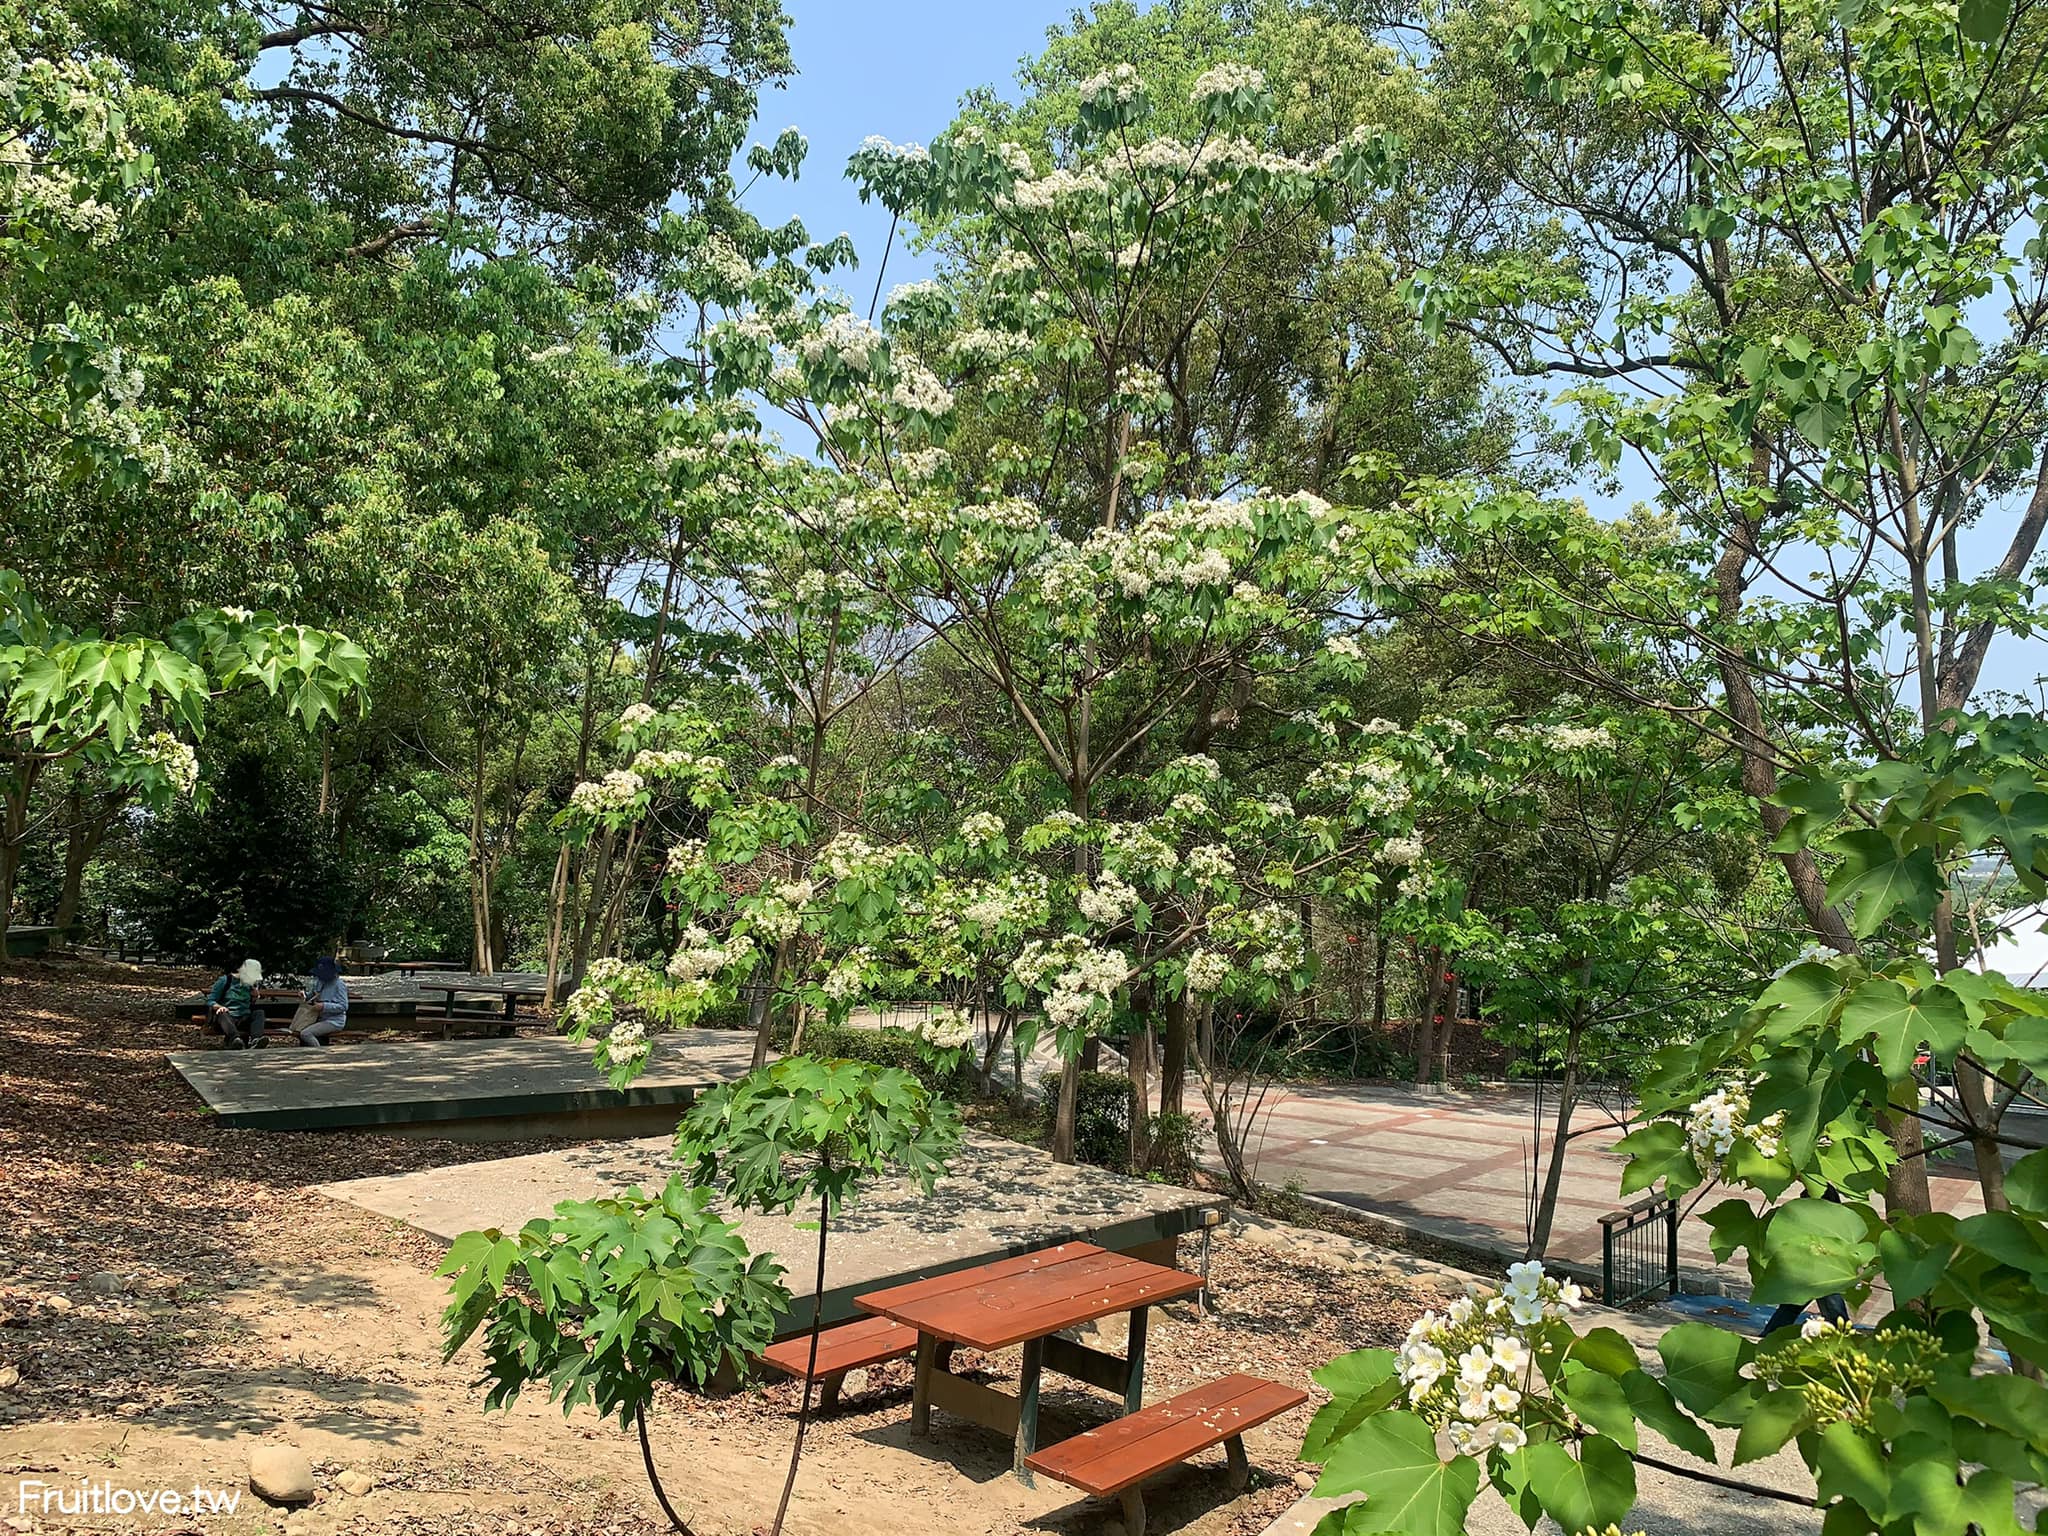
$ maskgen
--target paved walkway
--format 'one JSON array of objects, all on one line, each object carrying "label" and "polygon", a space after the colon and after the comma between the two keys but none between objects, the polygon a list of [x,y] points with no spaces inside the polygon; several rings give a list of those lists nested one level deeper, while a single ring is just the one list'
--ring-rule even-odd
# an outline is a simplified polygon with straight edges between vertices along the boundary
[{"label": "paved walkway", "polygon": [[[1348,1086],[1277,1091],[1257,1152],[1256,1176],[1275,1186],[1299,1180],[1302,1190],[1447,1240],[1521,1256],[1533,1205],[1528,1191],[1537,1174],[1532,1092],[1428,1093],[1394,1087]],[[1601,1256],[1600,1216],[1625,1204],[1619,1193],[1624,1159],[1610,1149],[1625,1131],[1600,1109],[1581,1106],[1573,1127],[1587,1132],[1571,1143],[1547,1257],[1599,1266]],[[1716,1264],[1708,1250],[1709,1231],[1695,1218],[1680,1226],[1680,1263],[1698,1279],[1747,1280],[1742,1268]],[[1932,1194],[1937,1208],[1965,1215],[1982,1208],[1976,1179],[1967,1170],[1937,1165]],[[1709,1209],[1731,1192],[1715,1189],[1702,1204]],[[1554,1121],[1554,1103],[1544,1118],[1543,1147]]]}]

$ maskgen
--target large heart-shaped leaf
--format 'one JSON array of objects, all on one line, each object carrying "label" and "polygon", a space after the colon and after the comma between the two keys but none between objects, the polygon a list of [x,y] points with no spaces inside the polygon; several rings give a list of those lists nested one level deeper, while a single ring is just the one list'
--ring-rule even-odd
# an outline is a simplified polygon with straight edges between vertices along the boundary
[{"label": "large heart-shaped leaf", "polygon": [[1533,1443],[1527,1450],[1530,1486],[1548,1514],[1566,1532],[1596,1530],[1621,1522],[1635,1503],[1636,1487],[1633,1463],[1626,1451],[1606,1437],[1595,1435],[1580,1441],[1578,1458],[1574,1458],[1560,1442]]},{"label": "large heart-shaped leaf", "polygon": [[1804,1302],[1843,1291],[1856,1284],[1877,1253],[1860,1214],[1851,1207],[1820,1199],[1802,1197],[1770,1212],[1760,1251],[1752,1250],[1750,1261],[1754,1300],[1767,1303]]},{"label": "large heart-shaped leaf", "polygon": [[1465,1518],[1479,1487],[1479,1464],[1470,1457],[1456,1457],[1447,1465],[1437,1457],[1434,1431],[1419,1416],[1405,1411],[1388,1411],[1371,1418],[1335,1446],[1314,1492],[1323,1498],[1363,1492],[1364,1502],[1345,1509],[1344,1532],[1398,1533],[1402,1536],[1463,1536]]}]

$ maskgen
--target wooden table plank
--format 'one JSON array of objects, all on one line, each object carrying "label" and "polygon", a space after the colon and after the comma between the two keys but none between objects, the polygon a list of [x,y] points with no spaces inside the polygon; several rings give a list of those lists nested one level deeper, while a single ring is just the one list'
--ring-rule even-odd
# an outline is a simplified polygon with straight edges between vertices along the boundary
[{"label": "wooden table plank", "polygon": [[857,1299],[857,1305],[875,1303],[874,1310],[918,1301],[966,1286],[985,1283],[1068,1261],[1078,1256],[1107,1252],[1095,1245],[1079,1242],[1070,1242],[996,1260],[966,1269],[953,1271],[871,1293]]},{"label": "wooden table plank", "polygon": [[1057,1261],[1034,1269],[1007,1261],[857,1297],[855,1303],[865,1310],[983,1351],[1005,1348],[1079,1324],[1192,1294],[1202,1287],[1200,1276],[1086,1245],[1071,1244]]}]

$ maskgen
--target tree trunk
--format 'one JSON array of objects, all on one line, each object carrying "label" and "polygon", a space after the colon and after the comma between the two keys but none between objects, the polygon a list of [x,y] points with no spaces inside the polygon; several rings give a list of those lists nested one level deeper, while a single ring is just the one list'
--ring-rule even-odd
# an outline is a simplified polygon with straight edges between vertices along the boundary
[{"label": "tree trunk", "polygon": [[83,794],[74,786],[70,794],[71,814],[67,822],[66,850],[63,877],[54,921],[61,934],[76,926],[82,901],[82,884],[84,871],[103,843],[107,832],[126,796],[106,797],[106,802],[90,813],[86,812]]},{"label": "tree trunk", "polygon": [[1419,1085],[1431,1082],[1438,1047],[1437,1014],[1442,1005],[1445,966],[1442,951],[1434,946],[1423,947],[1425,971],[1421,1013],[1415,1035],[1416,1060],[1414,1081]]},{"label": "tree trunk", "polygon": [[7,783],[4,805],[0,805],[0,961],[6,956],[6,938],[12,922],[12,904],[27,830],[30,801],[39,769],[36,763],[27,760],[20,765],[11,781]]},{"label": "tree trunk", "polygon": [[1055,1162],[1069,1164],[1074,1163],[1079,1078],[1081,1069],[1080,1058],[1077,1054],[1063,1057],[1055,1115],[1051,1152]]},{"label": "tree trunk", "polygon": [[1184,993],[1167,999],[1164,1008],[1160,1078],[1161,1114],[1185,1114],[1185,1087],[1189,1041],[1189,1001]]},{"label": "tree trunk", "polygon": [[1568,1032],[1557,1114],[1541,1191],[1536,1206],[1525,1259],[1541,1259],[1546,1252],[1555,1218],[1579,1085],[1580,1060],[1584,1025],[1584,1009],[1574,1009]]},{"label": "tree trunk", "polygon": [[773,999],[786,963],[792,941],[786,939],[778,943],[773,955],[765,983],[749,1000],[749,1024],[754,1033],[751,1067],[757,1070],[766,1064],[772,1041],[773,1020]]},{"label": "tree trunk", "polygon": [[473,970],[483,975],[493,974],[489,902],[489,872],[485,844],[485,809],[484,804],[486,751],[483,733],[480,729],[473,738],[472,768],[473,773],[469,855],[473,936]]},{"label": "tree trunk", "polygon": [[550,887],[550,917],[546,956],[546,984],[545,1003],[552,1008],[558,1000],[560,976],[559,966],[564,915],[567,897],[571,851],[566,837],[560,844],[556,868]]}]

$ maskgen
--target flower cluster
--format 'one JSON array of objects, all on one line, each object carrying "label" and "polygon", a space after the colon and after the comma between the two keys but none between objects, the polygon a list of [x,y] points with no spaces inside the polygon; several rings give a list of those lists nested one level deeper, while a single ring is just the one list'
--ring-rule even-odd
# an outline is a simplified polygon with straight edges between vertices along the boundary
[{"label": "flower cluster", "polygon": [[990,812],[975,812],[962,820],[959,830],[963,841],[971,848],[980,848],[1002,834],[1006,827],[1000,816]]},{"label": "flower cluster", "polygon": [[1186,870],[1198,885],[1205,887],[1233,876],[1235,872],[1234,858],[1230,849],[1221,843],[1196,846],[1187,855]]},{"label": "flower cluster", "polygon": [[822,988],[828,998],[835,1002],[845,1002],[857,996],[866,983],[871,961],[869,951],[862,946],[847,951],[829,970],[822,981]]},{"label": "flower cluster", "polygon": [[685,930],[679,946],[666,965],[667,974],[678,981],[696,982],[714,975],[735,961],[752,952],[753,940],[745,935],[736,936],[722,947],[703,927],[692,925]]},{"label": "flower cluster", "polygon": [[1354,813],[1376,817],[1393,815],[1404,808],[1412,797],[1398,764],[1378,759],[1360,761],[1328,763],[1312,771],[1303,785],[1306,791],[1338,800]]},{"label": "flower cluster", "polygon": [[144,760],[158,768],[177,795],[190,795],[196,786],[199,775],[199,763],[193,748],[168,731],[154,732],[141,746],[140,754]]},{"label": "flower cluster", "polygon": [[818,864],[835,882],[858,878],[875,879],[886,873],[900,855],[901,849],[894,846],[877,848],[855,833],[842,832],[825,845],[818,855]]},{"label": "flower cluster", "polygon": [[1560,1319],[1583,1304],[1579,1286],[1547,1275],[1538,1261],[1510,1265],[1505,1288],[1472,1287],[1443,1313],[1425,1312],[1410,1328],[1398,1356],[1398,1373],[1411,1409],[1447,1437],[1460,1455],[1480,1456],[1496,1448],[1512,1453],[1529,1443],[1522,1419],[1524,1400],[1537,1389],[1529,1330],[1545,1322]]},{"label": "flower cluster", "polygon": [[600,780],[585,781],[576,785],[570,796],[569,807],[573,811],[593,818],[626,810],[646,788],[641,774],[628,769],[610,771]]},{"label": "flower cluster", "polygon": [[1028,928],[1040,926],[1047,921],[1051,882],[1041,873],[1027,869],[1011,871],[999,880],[979,882],[966,890],[959,916],[986,928]]},{"label": "flower cluster", "polygon": [[665,861],[665,872],[669,878],[684,878],[698,873],[704,869],[706,857],[706,843],[701,839],[686,839],[674,845],[668,850]]},{"label": "flower cluster", "polygon": [[1080,832],[1086,824],[1083,818],[1071,810],[1061,809],[1048,813],[1030,830],[1050,845]]},{"label": "flower cluster", "polygon": [[1121,951],[1095,948],[1081,935],[1067,935],[1055,941],[1032,940],[1011,965],[1011,975],[1026,988],[1046,991],[1045,1016],[1056,1028],[1072,1028],[1097,1011],[1121,986],[1130,969],[1128,957]]},{"label": "flower cluster", "polygon": [[1198,105],[1213,97],[1248,90],[1255,91],[1263,87],[1265,78],[1263,72],[1255,67],[1235,62],[1225,62],[1210,69],[1198,77],[1190,88],[1189,101]]},{"label": "flower cluster", "polygon": [[1110,572],[1127,597],[1143,597],[1156,586],[1175,585],[1187,590],[1230,583],[1235,566],[1230,548],[1245,542],[1255,526],[1250,508],[1236,502],[1195,500],[1164,506],[1147,513],[1127,534],[1098,529],[1089,542],[1107,554]]},{"label": "flower cluster", "polygon": [[1137,890],[1112,872],[1104,871],[1091,887],[1083,886],[1076,892],[1076,903],[1082,913],[1091,923],[1104,927],[1113,927],[1136,909],[1140,899]]},{"label": "flower cluster", "polygon": [[1142,92],[1142,83],[1134,66],[1127,62],[1120,62],[1110,69],[1097,74],[1082,83],[1078,91],[1084,99],[1093,100],[1107,95],[1120,104],[1129,102]]},{"label": "flower cluster", "polygon": [[1285,977],[1301,967],[1305,960],[1306,950],[1298,917],[1277,904],[1267,903],[1250,913],[1248,926],[1253,941],[1260,949],[1253,962],[1258,970],[1272,977]]},{"label": "flower cluster", "polygon": [[1123,870],[1136,873],[1157,873],[1177,868],[1181,857],[1171,844],[1150,829],[1139,823],[1115,823],[1107,826],[1104,835],[1105,852],[1111,862]]},{"label": "flower cluster", "polygon": [[647,704],[636,702],[625,709],[620,716],[619,727],[622,732],[635,732],[652,723],[658,716],[658,712]]},{"label": "flower cluster", "polygon": [[1380,847],[1380,857],[1387,863],[1399,866],[1413,866],[1422,859],[1424,851],[1421,839],[1410,836],[1389,838]]},{"label": "flower cluster", "polygon": [[915,1026],[915,1033],[934,1050],[951,1051],[964,1048],[973,1037],[973,1025],[965,1011],[958,1008],[942,1007],[932,1009],[928,1015]]},{"label": "flower cluster", "polygon": [[874,352],[881,339],[879,333],[860,316],[847,312],[832,315],[821,328],[802,337],[797,344],[797,350],[806,362],[816,365],[832,361],[853,374],[864,376],[872,370]]},{"label": "flower cluster", "polygon": [[1748,1142],[1764,1159],[1777,1156],[1784,1117],[1782,1110],[1754,1123],[1749,1122],[1750,1098],[1747,1090],[1740,1086],[1725,1086],[1690,1105],[1686,1126],[1688,1146],[1696,1166],[1705,1176],[1718,1176],[1738,1142]]},{"label": "flower cluster", "polygon": [[1231,971],[1230,958],[1219,952],[1207,949],[1195,949],[1188,957],[1186,964],[1187,988],[1192,993],[1206,995],[1218,992],[1228,981]]}]

